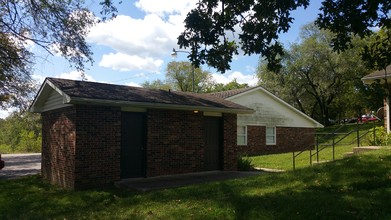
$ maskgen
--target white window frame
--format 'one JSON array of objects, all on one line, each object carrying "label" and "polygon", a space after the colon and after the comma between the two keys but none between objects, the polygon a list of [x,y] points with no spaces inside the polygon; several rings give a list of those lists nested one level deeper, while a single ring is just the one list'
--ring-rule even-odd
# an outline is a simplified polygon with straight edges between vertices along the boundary
[{"label": "white window frame", "polygon": [[[266,145],[276,145],[277,141],[276,139],[277,139],[276,131],[276,127],[266,127]],[[268,134],[268,129],[273,129],[273,133],[272,135]],[[268,142],[269,138],[267,137],[271,137],[273,138],[273,142]]]},{"label": "white window frame", "polygon": [[[241,126],[237,126],[237,145],[242,146],[248,145],[247,144],[247,126],[243,125]],[[244,136],[244,144],[239,144],[239,137],[243,138]],[[239,127],[242,128],[244,128],[244,134],[240,134],[239,131]]]}]

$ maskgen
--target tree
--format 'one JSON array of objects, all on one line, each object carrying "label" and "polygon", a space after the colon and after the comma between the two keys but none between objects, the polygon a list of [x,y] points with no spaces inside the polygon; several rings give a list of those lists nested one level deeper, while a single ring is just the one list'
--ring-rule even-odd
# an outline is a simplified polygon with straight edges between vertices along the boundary
[{"label": "tree", "polygon": [[[196,67],[205,63],[215,68],[219,71],[224,72],[229,69],[233,55],[238,54],[239,48],[246,54],[261,54],[268,62],[268,69],[277,70],[281,67],[280,61],[284,50],[278,40],[278,34],[288,31],[293,20],[290,13],[299,7],[307,7],[310,0],[287,0],[265,1],[243,0],[230,1],[224,0],[200,0],[196,8],[190,11],[185,20],[185,30],[178,36],[178,45],[182,48],[190,48],[191,52],[189,58]],[[368,1],[364,0],[351,1],[339,0],[323,0],[320,14],[316,22],[321,28],[330,30],[336,34],[332,41],[334,49],[341,51],[349,47],[353,35],[357,35],[362,38],[369,35],[373,27],[391,27],[391,17],[389,16],[391,8],[391,1],[387,0]],[[386,52],[389,56],[391,51]]]},{"label": "tree", "polygon": [[[357,39],[354,43],[356,47],[340,53],[335,52],[329,45],[334,35],[328,31],[320,30],[315,25],[308,25],[303,27],[301,34],[301,43],[292,45],[291,47],[282,58],[282,68],[279,74],[267,70],[266,65],[261,63],[258,69],[258,74],[261,84],[284,99],[298,108],[305,113],[327,125],[329,118],[336,117],[342,112],[346,111],[346,107],[351,103],[358,103],[357,100],[361,98],[359,85],[362,85],[361,78],[369,72],[361,60],[360,52],[364,42]],[[364,106],[360,106],[352,105],[352,108],[361,108],[354,111],[361,111]],[[357,94],[354,98],[349,94]]]},{"label": "tree", "polygon": [[[34,55],[30,52],[29,47],[33,44],[42,48],[51,54],[55,51],[59,53],[64,57],[79,70],[83,70],[86,62],[92,63],[92,53],[85,40],[90,27],[95,24],[96,20],[92,13],[83,5],[84,1],[70,0],[65,1],[61,0],[22,0],[18,1],[12,0],[2,0],[0,3],[0,86],[0,107],[6,108],[10,105],[18,105],[22,97],[27,93],[31,91],[30,85],[30,68],[33,63]],[[106,16],[111,16],[117,11],[111,0],[104,0],[99,4],[103,7],[101,13],[106,19]]]},{"label": "tree", "polygon": [[391,19],[390,15],[391,7],[391,2],[388,0],[378,0],[374,1],[362,0],[349,1],[341,0],[323,0],[322,5],[320,9],[323,13],[319,15],[315,23],[322,29],[326,29],[335,34],[331,41],[334,49],[338,51],[346,49],[348,46],[352,46],[352,40],[354,36],[359,36],[360,38],[364,38],[372,34],[374,28],[391,28]]},{"label": "tree", "polygon": [[207,91],[208,93],[211,92],[219,92],[231,90],[244,88],[248,88],[249,87],[247,83],[243,83],[243,84],[237,82],[237,80],[236,78],[230,82],[226,84],[220,83],[215,83],[211,89],[212,90]]},{"label": "tree", "polygon": [[32,97],[30,95],[34,88],[34,85],[30,77],[30,61],[31,53],[24,48],[19,45],[17,41],[11,38],[6,34],[0,33],[0,108],[15,107],[19,107],[26,108],[28,103],[27,100]]},{"label": "tree", "polygon": [[363,58],[368,64],[371,68],[379,70],[386,70],[386,67],[391,64],[391,53],[390,55],[391,47],[391,28],[387,29],[388,28],[382,28],[377,32],[373,34],[369,37],[369,44],[365,46],[365,50],[363,54]]},{"label": "tree", "polygon": [[[188,92],[192,92],[193,76],[192,72],[193,68],[190,62],[171,62],[167,65],[166,72],[166,79],[163,81],[159,79],[151,82],[147,81],[142,83],[142,87],[146,88],[155,89],[172,90]],[[210,72],[204,71],[200,68],[196,68],[194,71],[194,78],[195,92],[200,93],[205,93],[218,92],[249,87],[247,83],[242,84],[238,83],[236,79],[233,80],[227,84],[217,83],[213,80]]]},{"label": "tree", "polygon": [[5,152],[9,153],[16,152],[41,152],[41,119],[40,115],[27,112],[14,112],[5,119],[0,120],[0,152],[4,153]]},{"label": "tree", "polygon": [[188,92],[193,91],[192,84],[193,86],[193,75],[194,77],[194,92],[201,93],[199,92],[204,92],[210,89],[213,84],[212,77],[210,72],[202,70],[201,68],[194,68],[194,76],[193,73],[193,68],[191,62],[171,62],[167,64],[166,73],[166,81],[170,86],[173,90]]},{"label": "tree", "polygon": [[171,89],[170,85],[169,85],[165,82],[159,79],[156,80],[151,82],[147,81],[146,81],[140,85],[144,88],[155,89],[157,89],[167,90]]}]

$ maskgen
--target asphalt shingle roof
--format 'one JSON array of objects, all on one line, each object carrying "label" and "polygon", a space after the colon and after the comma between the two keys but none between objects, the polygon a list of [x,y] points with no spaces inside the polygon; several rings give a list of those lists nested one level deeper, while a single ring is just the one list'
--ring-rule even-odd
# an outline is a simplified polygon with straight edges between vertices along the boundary
[{"label": "asphalt shingle roof", "polygon": [[375,71],[367,75],[362,78],[363,80],[368,79],[377,79],[384,78],[386,76],[388,79],[391,75],[391,65],[388,65],[386,68],[386,73],[387,73],[385,76],[385,71],[383,70]]},{"label": "asphalt shingle roof", "polygon": [[54,84],[59,89],[67,95],[72,98],[90,99],[97,100],[114,101],[112,102],[118,101],[142,103],[151,103],[184,106],[194,106],[214,108],[237,109],[247,111],[251,111],[251,109],[243,106],[223,99],[216,96],[211,96],[207,94],[192,93],[188,92],[169,91],[154,89],[150,89],[135,87],[120,85],[102,83],[83,81],[71,80],[55,78],[47,78],[47,80]]},{"label": "asphalt shingle roof", "polygon": [[240,94],[253,89],[257,87],[247,87],[249,88],[244,88],[231,90],[219,92],[213,93],[209,93],[210,95],[220,98],[224,99]]}]

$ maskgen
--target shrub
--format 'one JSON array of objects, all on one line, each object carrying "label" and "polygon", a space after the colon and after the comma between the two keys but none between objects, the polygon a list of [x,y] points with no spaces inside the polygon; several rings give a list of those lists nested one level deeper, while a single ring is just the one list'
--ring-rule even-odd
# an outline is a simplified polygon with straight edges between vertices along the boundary
[{"label": "shrub", "polygon": [[[369,130],[369,132],[367,135],[367,141],[369,145],[378,146],[387,146],[391,145],[391,134],[388,134],[383,126],[379,126]],[[373,133],[375,130],[375,139]]]},{"label": "shrub", "polygon": [[252,159],[247,156],[240,156],[238,159],[238,170],[243,171],[249,171],[254,169],[252,168],[254,168],[252,163]]}]

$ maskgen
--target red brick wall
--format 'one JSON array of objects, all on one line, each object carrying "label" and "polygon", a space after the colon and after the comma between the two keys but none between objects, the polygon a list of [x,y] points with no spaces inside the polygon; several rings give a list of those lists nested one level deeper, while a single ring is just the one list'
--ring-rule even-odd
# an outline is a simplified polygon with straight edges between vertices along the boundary
[{"label": "red brick wall", "polygon": [[77,112],[76,116],[77,120],[76,128],[77,134],[77,144],[75,156],[75,188],[78,189],[89,188],[97,186],[102,186],[109,185],[120,179],[120,161],[121,139],[121,113],[119,108],[94,106],[77,106]]},{"label": "red brick wall", "polygon": [[76,140],[75,142],[76,134],[75,122],[76,118],[76,111],[74,107],[68,107],[66,108],[42,113],[42,157],[41,170],[43,178],[54,184],[65,188],[74,189],[74,176]]},{"label": "red brick wall", "polygon": [[[148,110],[148,121],[147,160],[147,177],[163,175],[168,175],[182,173],[199,172],[204,170],[204,157],[203,116],[202,112],[196,113],[189,111],[159,110]],[[223,130],[224,134],[223,149],[223,170],[237,170],[237,156],[236,133],[236,114],[225,114],[223,117]]]},{"label": "red brick wall", "polygon": [[147,128],[147,151],[146,155],[147,165],[147,177],[182,173],[197,172],[203,170],[204,149],[203,130],[203,116],[202,112],[195,113],[191,111],[159,110],[152,109],[148,111]]},{"label": "red brick wall", "polygon": [[119,110],[114,108],[90,106],[75,106],[42,113],[43,122],[42,153],[42,173],[43,177],[51,182],[64,188],[75,189],[81,189],[107,185],[119,180],[120,172],[120,132],[121,114]]},{"label": "red brick wall", "polygon": [[224,146],[223,153],[223,158],[224,162],[223,165],[223,169],[227,171],[236,171],[237,169],[238,156],[237,139],[237,115],[235,114],[224,114],[223,117],[223,132],[224,130],[223,139]]},{"label": "red brick wall", "polygon": [[[43,177],[52,183],[70,189],[80,189],[98,187],[111,184],[116,181],[120,180],[121,121],[121,110],[113,107],[87,106],[75,106],[42,113],[43,123],[42,170]],[[191,111],[157,110],[148,110],[147,123],[146,164],[146,177],[204,171],[204,117],[202,112],[196,113]],[[236,119],[236,114],[224,114],[223,118],[224,144],[223,157],[224,161],[223,170],[237,170]]]},{"label": "red brick wall", "polygon": [[300,128],[278,127],[276,129],[276,145],[266,145],[266,126],[247,126],[247,145],[243,146],[238,146],[240,155],[261,155],[279,153],[285,153],[289,152],[307,150],[314,149],[315,143],[315,134],[314,136],[315,128]]}]

